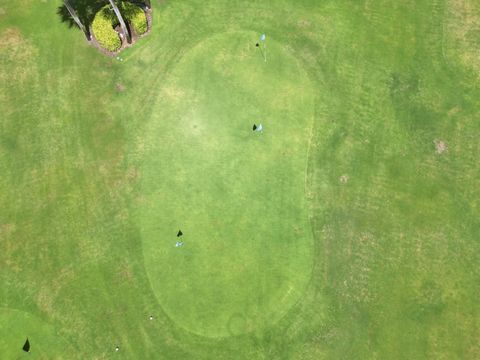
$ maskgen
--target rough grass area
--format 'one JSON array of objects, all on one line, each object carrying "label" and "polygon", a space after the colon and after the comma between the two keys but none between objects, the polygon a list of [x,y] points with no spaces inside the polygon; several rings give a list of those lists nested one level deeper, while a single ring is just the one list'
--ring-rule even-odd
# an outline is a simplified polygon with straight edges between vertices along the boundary
[{"label": "rough grass area", "polygon": [[[471,0],[343,0],[278,0],[274,2],[215,0],[152,1],[154,29],[147,38],[122,52],[123,62],[100,54],[77,29],[68,29],[55,13],[60,2],[29,0],[0,1],[0,359],[249,359],[323,360],[328,359],[480,359],[480,241],[480,161],[480,89],[478,85],[478,2]],[[266,32],[267,63],[256,42]],[[28,336],[32,353],[24,354],[21,349]],[[251,131],[253,123],[264,125],[263,134]],[[174,247],[181,228],[184,247]]]}]

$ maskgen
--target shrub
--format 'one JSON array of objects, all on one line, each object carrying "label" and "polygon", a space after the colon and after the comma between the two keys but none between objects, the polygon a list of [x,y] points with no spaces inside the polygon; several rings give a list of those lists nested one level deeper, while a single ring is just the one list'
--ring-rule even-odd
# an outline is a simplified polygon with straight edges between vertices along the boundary
[{"label": "shrub", "polygon": [[108,50],[113,52],[118,50],[121,46],[121,41],[118,33],[114,30],[114,26],[118,21],[114,13],[110,9],[108,5],[99,10],[92,23],[92,30],[96,38],[101,46]]},{"label": "shrub", "polygon": [[125,21],[129,23],[136,31],[136,33],[140,35],[145,33],[148,29],[146,16],[144,12],[140,7],[129,2],[122,2],[120,8],[121,13],[125,17]]},{"label": "shrub", "polygon": [[[92,31],[101,46],[108,50],[113,52],[118,50],[121,46],[121,40],[118,34],[114,29],[114,25],[118,24],[118,20],[114,12],[110,9],[110,5],[106,5],[98,11],[92,23]],[[126,1],[123,1],[118,4],[121,13],[126,23],[129,23],[136,31],[136,33],[140,35],[145,33],[148,29],[146,16],[143,10],[138,6]]]}]

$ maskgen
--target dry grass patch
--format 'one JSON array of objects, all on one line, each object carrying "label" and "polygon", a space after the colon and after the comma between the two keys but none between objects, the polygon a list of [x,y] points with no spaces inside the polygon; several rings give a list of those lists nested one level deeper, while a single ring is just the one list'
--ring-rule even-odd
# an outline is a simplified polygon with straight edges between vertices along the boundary
[{"label": "dry grass patch", "polygon": [[7,84],[11,84],[13,83],[21,85],[34,74],[36,73],[35,59],[38,55],[38,49],[34,47],[32,43],[23,37],[19,29],[11,27],[4,30],[0,35],[0,65],[3,69],[0,73],[0,82]]},{"label": "dry grass patch", "polygon": [[354,303],[368,303],[375,300],[376,296],[375,290],[371,282],[370,277],[375,260],[375,256],[378,246],[377,240],[372,234],[364,233],[359,236],[353,238],[349,246],[344,249],[346,258],[349,258],[349,270],[346,277],[339,288],[339,293],[347,302]]},{"label": "dry grass patch", "polygon": [[163,87],[161,92],[162,96],[166,98],[171,101],[176,102],[180,101],[185,95],[185,92],[180,88],[176,86],[172,85]]},{"label": "dry grass patch", "polygon": [[117,277],[120,282],[132,282],[133,278],[133,272],[131,264],[125,261],[119,267],[117,273]]},{"label": "dry grass patch", "polygon": [[0,45],[0,51],[2,51],[7,48],[13,48],[19,45],[23,40],[20,30],[16,28],[6,28],[0,35],[1,35],[0,40],[1,38]]},{"label": "dry grass patch", "polygon": [[449,0],[446,5],[446,12],[444,29],[445,53],[449,61],[459,62],[463,67],[475,71],[480,77],[480,59],[479,55],[480,47],[480,39],[478,35],[480,32],[480,3],[469,0]]}]

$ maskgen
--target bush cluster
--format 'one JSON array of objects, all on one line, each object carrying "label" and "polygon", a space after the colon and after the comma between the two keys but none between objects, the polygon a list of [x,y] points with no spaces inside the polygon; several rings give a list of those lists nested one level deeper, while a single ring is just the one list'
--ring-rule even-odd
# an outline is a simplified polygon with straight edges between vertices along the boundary
[{"label": "bush cluster", "polygon": [[147,30],[147,21],[146,16],[144,12],[140,7],[133,4],[129,2],[121,2],[120,10],[125,19],[125,21],[129,23],[135,29],[136,33],[140,35],[145,33]]},{"label": "bush cluster", "polygon": [[92,31],[100,45],[106,49],[113,52],[118,50],[121,46],[121,40],[117,32],[115,31],[113,26],[118,23],[118,21],[114,13],[110,9],[109,4],[98,11],[92,23]]},{"label": "bush cluster", "polygon": [[[118,20],[114,12],[110,9],[110,5],[106,5],[98,11],[92,23],[92,31],[101,46],[110,51],[115,52],[121,47],[121,40],[118,34],[113,28],[118,24]],[[126,1],[121,1],[118,6],[125,22],[131,25],[139,35],[144,34],[148,29],[146,16],[143,10],[138,6]]]}]

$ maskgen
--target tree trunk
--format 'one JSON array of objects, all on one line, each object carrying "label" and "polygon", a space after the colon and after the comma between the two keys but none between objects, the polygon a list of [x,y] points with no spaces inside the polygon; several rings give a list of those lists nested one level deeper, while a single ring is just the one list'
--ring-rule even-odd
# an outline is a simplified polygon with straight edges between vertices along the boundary
[{"label": "tree trunk", "polygon": [[110,4],[111,4],[114,11],[120,23],[121,28],[125,35],[128,43],[131,43],[131,40],[130,35],[127,28],[122,16],[119,10],[114,1],[115,0],[109,0]]},{"label": "tree trunk", "polygon": [[64,4],[70,14],[75,22],[84,33],[88,40],[90,40],[90,36],[89,32],[83,24],[79,18],[75,10],[71,5],[69,2],[69,0],[64,0]]}]

